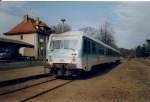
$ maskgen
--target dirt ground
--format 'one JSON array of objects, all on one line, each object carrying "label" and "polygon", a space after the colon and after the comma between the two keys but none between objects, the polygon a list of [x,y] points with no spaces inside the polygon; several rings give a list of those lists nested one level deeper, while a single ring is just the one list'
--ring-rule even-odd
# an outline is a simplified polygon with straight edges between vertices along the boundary
[{"label": "dirt ground", "polygon": [[[25,98],[28,97],[34,96],[34,92],[44,92],[41,94],[35,96],[37,97],[33,97],[30,99],[26,101],[29,102],[150,102],[150,59],[125,59],[122,63],[118,65],[108,66],[110,68],[106,68],[106,66],[102,66],[98,67],[101,69],[95,73],[88,76],[87,78],[83,79],[78,79],[54,90],[51,91],[47,89],[49,89],[60,83],[63,83],[69,81],[60,79],[55,82],[51,82],[43,84],[45,85],[38,86],[28,89],[23,90],[18,92],[16,92],[6,95],[0,96],[0,102],[19,102]],[[26,82],[26,84],[21,85],[20,83],[19,87],[21,87],[27,85],[32,84],[31,82]],[[9,89],[10,89],[18,87],[17,85],[15,86],[9,86]],[[0,89],[6,90],[8,87],[4,87]]]}]

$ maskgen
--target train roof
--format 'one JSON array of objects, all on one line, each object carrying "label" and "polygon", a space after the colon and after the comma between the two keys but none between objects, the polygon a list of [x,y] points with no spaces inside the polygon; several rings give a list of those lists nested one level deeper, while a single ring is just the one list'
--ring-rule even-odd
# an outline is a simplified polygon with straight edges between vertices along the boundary
[{"label": "train roof", "polygon": [[77,36],[82,36],[84,33],[80,31],[67,31],[69,32],[60,33],[62,34],[58,34],[54,33],[50,35],[53,36],[70,36],[68,35],[74,36],[79,35]]},{"label": "train roof", "polygon": [[112,49],[112,50],[117,52],[120,53],[119,51],[112,47],[106,44],[101,41],[98,40],[93,37],[92,37],[81,31],[67,31],[69,32],[65,32],[60,34],[51,34],[51,36],[66,36],[70,35],[75,36],[84,36],[91,39],[92,40],[97,42],[110,49]]}]

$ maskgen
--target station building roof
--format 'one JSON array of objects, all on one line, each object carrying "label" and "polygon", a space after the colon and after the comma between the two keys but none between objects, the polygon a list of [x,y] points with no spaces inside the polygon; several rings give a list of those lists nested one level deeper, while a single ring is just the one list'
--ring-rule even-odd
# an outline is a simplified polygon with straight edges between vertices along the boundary
[{"label": "station building roof", "polygon": [[0,38],[0,45],[1,47],[4,46],[2,47],[6,46],[4,47],[10,46],[21,47],[25,47],[34,48],[34,45],[24,42],[16,40],[8,39],[4,38]]},{"label": "station building roof", "polygon": [[25,34],[36,33],[39,27],[44,27],[48,29],[51,29],[49,26],[38,18],[36,19],[33,18],[28,16],[29,15],[25,15],[22,21],[15,26],[9,31],[3,34],[8,35],[12,35]]}]

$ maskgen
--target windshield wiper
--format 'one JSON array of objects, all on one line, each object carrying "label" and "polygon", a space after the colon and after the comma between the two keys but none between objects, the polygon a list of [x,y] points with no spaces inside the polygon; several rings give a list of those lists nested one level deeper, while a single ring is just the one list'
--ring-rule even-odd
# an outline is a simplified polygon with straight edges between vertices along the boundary
[{"label": "windshield wiper", "polygon": [[75,49],[71,48],[63,48],[65,49],[69,49],[75,51]]},{"label": "windshield wiper", "polygon": [[54,51],[54,49],[49,49],[49,51]]}]

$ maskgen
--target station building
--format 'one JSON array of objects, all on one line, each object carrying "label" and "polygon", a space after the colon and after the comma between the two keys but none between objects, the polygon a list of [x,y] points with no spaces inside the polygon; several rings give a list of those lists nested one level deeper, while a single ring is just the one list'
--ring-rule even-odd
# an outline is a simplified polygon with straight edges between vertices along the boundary
[{"label": "station building", "polygon": [[20,55],[19,50],[19,49],[23,47],[26,48],[33,48],[35,47],[31,44],[20,41],[9,39],[4,38],[0,38],[0,53],[2,53],[8,51],[6,52],[11,54],[11,57],[14,57],[13,60],[18,58],[17,57],[17,56],[20,57],[22,57],[18,55]]},{"label": "station building", "polygon": [[30,15],[26,15],[22,18],[24,19],[19,23],[17,24],[11,29],[7,32],[3,34],[9,39],[15,40],[23,42],[30,44],[34,46],[33,48],[22,47],[19,51],[22,56],[31,56],[35,58],[36,59],[40,59],[38,60],[42,59],[40,60],[46,59],[46,49],[49,36],[53,31],[52,30],[49,26],[38,18],[35,19],[31,17],[28,16]]}]

